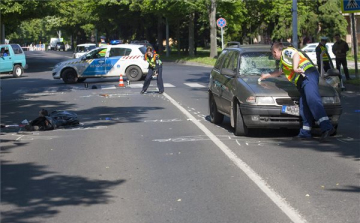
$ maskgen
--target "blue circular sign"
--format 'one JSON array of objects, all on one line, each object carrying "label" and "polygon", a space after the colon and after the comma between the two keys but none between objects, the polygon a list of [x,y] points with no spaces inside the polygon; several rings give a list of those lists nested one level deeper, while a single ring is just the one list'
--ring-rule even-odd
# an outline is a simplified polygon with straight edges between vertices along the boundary
[{"label": "blue circular sign", "polygon": [[221,28],[225,27],[226,25],[226,20],[223,18],[219,18],[217,21],[217,26]]}]

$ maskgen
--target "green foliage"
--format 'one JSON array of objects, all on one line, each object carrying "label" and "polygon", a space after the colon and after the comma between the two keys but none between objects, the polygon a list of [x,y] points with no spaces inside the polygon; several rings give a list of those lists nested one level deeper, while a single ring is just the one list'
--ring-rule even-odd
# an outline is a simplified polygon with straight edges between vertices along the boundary
[{"label": "green foliage", "polygon": [[[9,0],[0,0],[1,22],[6,26],[6,38],[15,39],[25,42],[42,40],[46,42],[49,38],[57,36],[57,32],[61,30],[64,38],[68,40],[72,37],[77,43],[88,41],[97,34],[106,35],[107,39],[123,39],[129,41],[133,39],[147,39],[154,43],[158,37],[158,23],[162,28],[162,33],[165,38],[165,17],[170,25],[170,38],[181,40],[181,46],[186,48],[189,34],[189,15],[195,12],[195,40],[198,45],[209,41],[209,10],[210,0],[120,0],[73,0],[69,1],[59,0],[46,1],[40,0],[25,0],[21,1]],[[225,41],[239,41],[243,43],[252,43],[253,39],[259,35],[266,37],[286,40],[292,37],[292,0],[217,0],[217,18],[224,17],[227,21],[224,35]],[[314,37],[325,36],[332,38],[334,33],[345,34],[347,25],[346,21],[340,10],[340,0],[298,0],[298,36],[301,37],[306,35]]]}]

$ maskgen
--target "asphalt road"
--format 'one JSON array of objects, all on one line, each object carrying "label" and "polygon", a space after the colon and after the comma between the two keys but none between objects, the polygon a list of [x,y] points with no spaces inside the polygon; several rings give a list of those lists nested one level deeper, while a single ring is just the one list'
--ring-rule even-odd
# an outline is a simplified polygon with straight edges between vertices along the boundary
[{"label": "asphalt road", "polygon": [[207,90],[210,68],[169,63],[164,63],[165,94],[156,94],[156,81],[152,81],[148,94],[140,95],[142,82],[135,82],[124,88],[114,87],[119,83],[117,78],[87,80],[88,90],[83,84],[67,85],[60,80],[52,80],[51,69],[58,62],[72,56],[67,52],[26,52],[29,66],[24,77],[15,79],[1,76],[1,123],[9,125],[36,118],[40,109],[65,110],[77,113],[82,124],[77,127],[41,132],[27,132],[14,128],[1,129],[1,222],[17,223],[36,222],[114,222],[137,223],[148,222],[211,223],[258,222],[262,223],[293,222],[359,222],[360,216],[359,152],[360,138],[359,91],[350,86],[343,94],[342,101],[344,110],[338,130],[338,135],[321,144],[315,140],[307,142],[295,142],[290,139],[297,132],[284,130],[265,130],[253,132],[249,137],[235,137],[228,118],[219,127],[209,122],[207,99]]}]

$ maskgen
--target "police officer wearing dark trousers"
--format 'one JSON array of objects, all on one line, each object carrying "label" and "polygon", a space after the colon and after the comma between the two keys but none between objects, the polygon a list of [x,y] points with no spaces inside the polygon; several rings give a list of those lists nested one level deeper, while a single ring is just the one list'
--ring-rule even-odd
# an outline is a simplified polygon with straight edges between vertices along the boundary
[{"label": "police officer wearing dark trousers", "polygon": [[153,74],[154,76],[154,72],[156,69],[158,73],[157,76],[157,86],[159,90],[159,94],[161,94],[164,92],[164,88],[162,76],[162,63],[160,59],[158,54],[154,53],[152,47],[148,47],[145,55],[145,59],[149,64],[149,69],[145,79],[141,93],[142,94],[144,94],[147,90],[149,86],[152,79]]},{"label": "police officer wearing dark trousers", "polygon": [[319,44],[316,48],[316,54],[318,69],[319,73],[321,73],[323,68],[325,73],[330,69],[330,57],[327,50],[326,45],[328,38],[326,37],[321,37],[321,40]]},{"label": "police officer wearing dark trousers", "polygon": [[300,93],[300,114],[302,118],[303,126],[300,130],[299,134],[293,139],[298,140],[311,139],[311,130],[314,120],[318,122],[322,132],[320,140],[322,141],[334,133],[336,132],[330,121],[325,111],[319,91],[318,87],[319,79],[319,73],[313,65],[303,54],[292,47],[288,47],[283,50],[284,46],[280,43],[275,43],[271,48],[273,56],[276,60],[280,60],[280,69],[271,73],[262,74],[260,80],[268,78],[277,77],[284,73],[287,79],[291,82],[296,85]]}]

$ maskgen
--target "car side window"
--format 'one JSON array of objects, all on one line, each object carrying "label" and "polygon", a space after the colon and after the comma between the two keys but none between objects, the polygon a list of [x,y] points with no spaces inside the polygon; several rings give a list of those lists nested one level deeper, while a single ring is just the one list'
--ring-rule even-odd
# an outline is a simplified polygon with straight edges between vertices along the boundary
[{"label": "car side window", "polygon": [[215,69],[220,69],[221,65],[225,55],[227,52],[227,50],[223,50],[221,54],[219,56],[214,66]]},{"label": "car side window", "polygon": [[14,54],[22,54],[23,52],[20,46],[16,44],[12,44],[11,46],[14,52]]},{"label": "car side window", "polygon": [[109,57],[122,56],[123,56],[125,52],[125,48],[111,48],[110,52]]},{"label": "car side window", "polygon": [[236,71],[238,63],[238,59],[239,53],[236,51],[230,51],[225,58],[222,68],[230,69],[231,70]]},{"label": "car side window", "polygon": [[125,49],[125,52],[124,56],[126,56],[130,55],[132,50],[130,49]]}]

